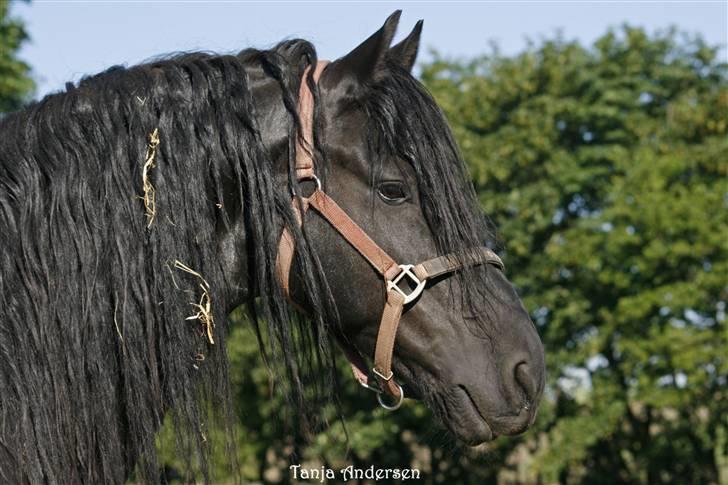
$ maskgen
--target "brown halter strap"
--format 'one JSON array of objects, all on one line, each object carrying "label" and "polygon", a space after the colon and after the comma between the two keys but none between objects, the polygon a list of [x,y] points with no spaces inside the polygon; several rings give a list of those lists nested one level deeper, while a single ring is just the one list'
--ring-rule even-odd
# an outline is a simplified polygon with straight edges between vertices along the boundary
[{"label": "brown halter strap", "polygon": [[[487,247],[478,247],[458,257],[452,254],[434,258],[417,265],[407,265],[399,264],[374,242],[322,188],[314,170],[313,124],[314,98],[307,82],[311,66],[304,71],[301,82],[298,107],[302,131],[296,145],[296,176],[298,181],[314,180],[318,186],[311,196],[303,199],[300,211],[295,196],[292,204],[299,226],[308,209],[312,208],[328,221],[331,226],[359,252],[384,279],[386,291],[386,300],[381,319],[377,338],[372,372],[377,382],[376,386],[371,385],[361,357],[355,350],[345,349],[356,378],[365,387],[377,392],[380,405],[390,410],[397,409],[401,404],[403,397],[402,388],[396,383],[391,367],[396,335],[404,306],[416,300],[423,291],[428,280],[457,271],[463,267],[489,263],[504,269],[501,259]],[[289,299],[289,276],[295,248],[295,242],[288,228],[284,227],[280,238],[276,266],[277,273],[281,287]],[[313,82],[317,82],[328,61],[319,61],[313,71]],[[382,401],[381,393],[385,393],[397,399],[396,405],[389,405]],[[408,279],[413,290],[402,290],[398,284]]]}]

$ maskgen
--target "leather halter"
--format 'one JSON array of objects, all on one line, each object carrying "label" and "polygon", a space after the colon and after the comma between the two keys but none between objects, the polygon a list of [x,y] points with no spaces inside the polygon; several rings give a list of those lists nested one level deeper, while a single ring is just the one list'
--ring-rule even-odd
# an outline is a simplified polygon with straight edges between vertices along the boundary
[{"label": "leather halter", "polygon": [[[384,279],[386,291],[386,300],[381,319],[375,348],[374,365],[371,371],[378,384],[372,385],[360,354],[350,349],[345,349],[356,378],[363,386],[376,392],[380,406],[393,411],[400,406],[404,396],[401,386],[396,383],[391,367],[396,334],[404,307],[415,301],[423,291],[428,280],[457,271],[466,266],[492,264],[504,271],[504,266],[500,258],[487,247],[478,247],[458,256],[451,254],[434,258],[416,265],[399,264],[374,242],[322,188],[314,170],[313,123],[314,97],[307,83],[311,65],[304,72],[301,82],[298,106],[302,132],[296,143],[296,181],[314,180],[317,186],[311,195],[302,199],[301,209],[294,196],[292,204],[299,226],[307,210],[312,207],[357,250]],[[288,228],[284,227],[281,235],[276,262],[276,269],[280,285],[289,299],[289,277],[295,249],[295,242]],[[315,85],[329,61],[319,61],[313,70],[312,78]],[[382,392],[396,399],[395,405],[388,405],[381,398]],[[411,283],[403,289],[399,286],[401,282]]]}]

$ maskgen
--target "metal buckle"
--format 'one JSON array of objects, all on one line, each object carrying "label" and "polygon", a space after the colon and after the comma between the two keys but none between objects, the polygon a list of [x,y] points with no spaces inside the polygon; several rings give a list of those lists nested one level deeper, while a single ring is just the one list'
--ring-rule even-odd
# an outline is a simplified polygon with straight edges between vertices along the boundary
[{"label": "metal buckle", "polygon": [[[419,279],[412,270],[415,265],[398,265],[401,271],[396,277],[389,281],[387,281],[387,291],[394,289],[404,297],[404,304],[408,304],[418,297],[424,289],[427,280],[419,280]],[[407,294],[397,285],[406,276],[416,285],[411,293]]]},{"label": "metal buckle", "polygon": [[[309,180],[314,180],[316,183],[316,191],[321,191],[322,189],[322,185],[320,179],[314,174],[304,178],[298,179],[298,183]],[[292,198],[295,198],[295,191],[293,187],[291,187],[290,190]]]},{"label": "metal buckle", "polygon": [[379,372],[376,368],[377,367],[372,367],[372,372],[377,376],[386,382],[387,382],[392,379],[393,375],[393,371],[390,369],[389,375],[385,376]]},{"label": "metal buckle", "polygon": [[[378,386],[371,385],[362,381],[363,380],[356,379],[359,384],[363,387],[378,394],[384,393],[383,389]],[[392,379],[393,375],[393,371],[390,370],[389,377],[385,376],[379,372],[376,368],[372,368],[372,373],[384,381],[387,382]],[[378,382],[376,380],[370,379],[370,381]]]}]

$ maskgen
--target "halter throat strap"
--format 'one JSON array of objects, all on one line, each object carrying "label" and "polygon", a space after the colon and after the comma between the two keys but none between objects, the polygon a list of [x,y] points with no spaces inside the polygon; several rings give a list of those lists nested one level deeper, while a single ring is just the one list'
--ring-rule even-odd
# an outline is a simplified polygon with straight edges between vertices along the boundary
[{"label": "halter throat strap", "polygon": [[[392,369],[392,359],[397,331],[405,305],[414,304],[423,291],[428,280],[455,272],[465,267],[483,264],[492,264],[504,271],[504,266],[500,258],[487,247],[479,247],[458,255],[451,254],[434,258],[416,265],[399,264],[390,256],[323,190],[314,170],[314,157],[315,149],[313,139],[314,97],[308,82],[311,66],[308,66],[302,75],[298,108],[302,131],[296,143],[296,181],[313,180],[317,183],[316,190],[299,205],[295,196],[291,202],[297,223],[301,225],[306,212],[311,208],[324,218],[380,275],[385,282],[386,298],[379,327],[374,356],[374,365],[370,373],[366,371],[364,360],[358,352],[350,347],[344,349],[352,366],[353,373],[361,385],[376,392],[380,405],[388,410],[397,409],[401,404],[404,396],[401,386],[396,382]],[[289,279],[295,248],[295,241],[288,227],[284,227],[280,238],[276,263],[276,269],[279,282],[286,296],[290,299]],[[318,61],[310,78],[314,84],[318,81],[328,61]],[[382,394],[386,394],[395,399],[395,404],[388,404],[382,400]],[[374,377],[375,385],[370,375]]]}]

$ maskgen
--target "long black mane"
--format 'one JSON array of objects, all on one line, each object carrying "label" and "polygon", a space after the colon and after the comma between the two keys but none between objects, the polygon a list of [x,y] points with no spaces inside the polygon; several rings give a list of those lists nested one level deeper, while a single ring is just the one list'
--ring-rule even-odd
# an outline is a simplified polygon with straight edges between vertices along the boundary
[{"label": "long black mane", "polygon": [[[284,356],[293,390],[302,397],[301,375],[307,366],[317,365],[325,311],[317,304],[318,325],[306,325],[298,336],[274,276],[276,239],[286,212],[286,187],[274,187],[271,164],[257,129],[254,104],[247,83],[246,66],[259,62],[276,77],[291,100],[291,83],[316,56],[311,44],[294,40],[269,51],[246,51],[237,56],[189,54],[126,69],[115,67],[4,119],[0,127],[0,237],[2,277],[0,286],[0,418],[3,439],[24,444],[17,465],[34,482],[122,481],[133,463],[139,459],[141,476],[152,482],[157,481],[154,436],[167,409],[172,410],[180,428],[193,431],[184,446],[204,454],[201,435],[206,418],[201,397],[214,401],[213,407],[226,410],[230,403],[225,350],[226,321],[235,282],[226,281],[217,254],[219,229],[230,226],[229,211],[243,211],[250,241],[249,288],[260,297],[254,313],[268,323],[277,353]],[[156,194],[156,218],[148,228],[143,201],[143,167],[150,135],[158,129],[160,141],[151,175]],[[201,298],[201,283],[210,287],[215,345],[210,344],[198,320],[185,320],[197,311],[189,304]],[[72,463],[88,449],[99,449],[95,463],[87,464],[90,476],[69,468],[63,476],[47,475],[61,463]],[[239,193],[223,194],[224,182],[232,179]],[[201,276],[178,270],[178,261]],[[238,207],[221,210],[223,201]]]},{"label": "long black mane", "polygon": [[[247,75],[250,66],[260,66],[279,83],[289,115],[291,141],[297,136],[296,92],[303,69],[317,59],[310,43],[295,39],[268,50],[246,50],[237,55],[187,54],[128,68],[115,67],[0,120],[0,428],[0,463],[12,463],[31,483],[122,482],[136,462],[140,480],[158,481],[154,434],[167,411],[173,413],[183,452],[196,456],[206,477],[204,435],[210,407],[229,416],[230,396],[225,341],[236,282],[227,281],[218,256],[219,235],[232,224],[228,214],[242,213],[249,241],[248,286],[258,298],[249,305],[251,320],[268,326],[267,353],[271,362],[281,362],[285,388],[300,415],[307,414],[306,397],[324,395],[334,371],[326,327],[338,320],[317,259],[304,234],[296,230],[297,252],[313,314],[309,318],[293,313],[275,279],[276,243],[284,221],[292,221],[288,187],[275,186],[272,161],[261,139]],[[392,74],[373,87],[374,93],[367,105],[383,148],[395,151],[414,165],[423,195],[423,206],[442,253],[479,245],[486,235],[452,137],[435,103],[409,74],[391,65]],[[156,215],[150,227],[145,216],[143,174],[150,136],[157,129],[160,141],[151,175],[156,195]],[[215,324],[212,345],[200,320],[189,319],[206,290]],[[228,182],[239,188],[237,194],[222,193]],[[2,467],[0,478],[9,481],[14,471]],[[92,463],[79,462],[91,456],[86,450],[97,450]],[[293,173],[293,143],[288,168]],[[78,462],[78,469],[58,465]]]}]

